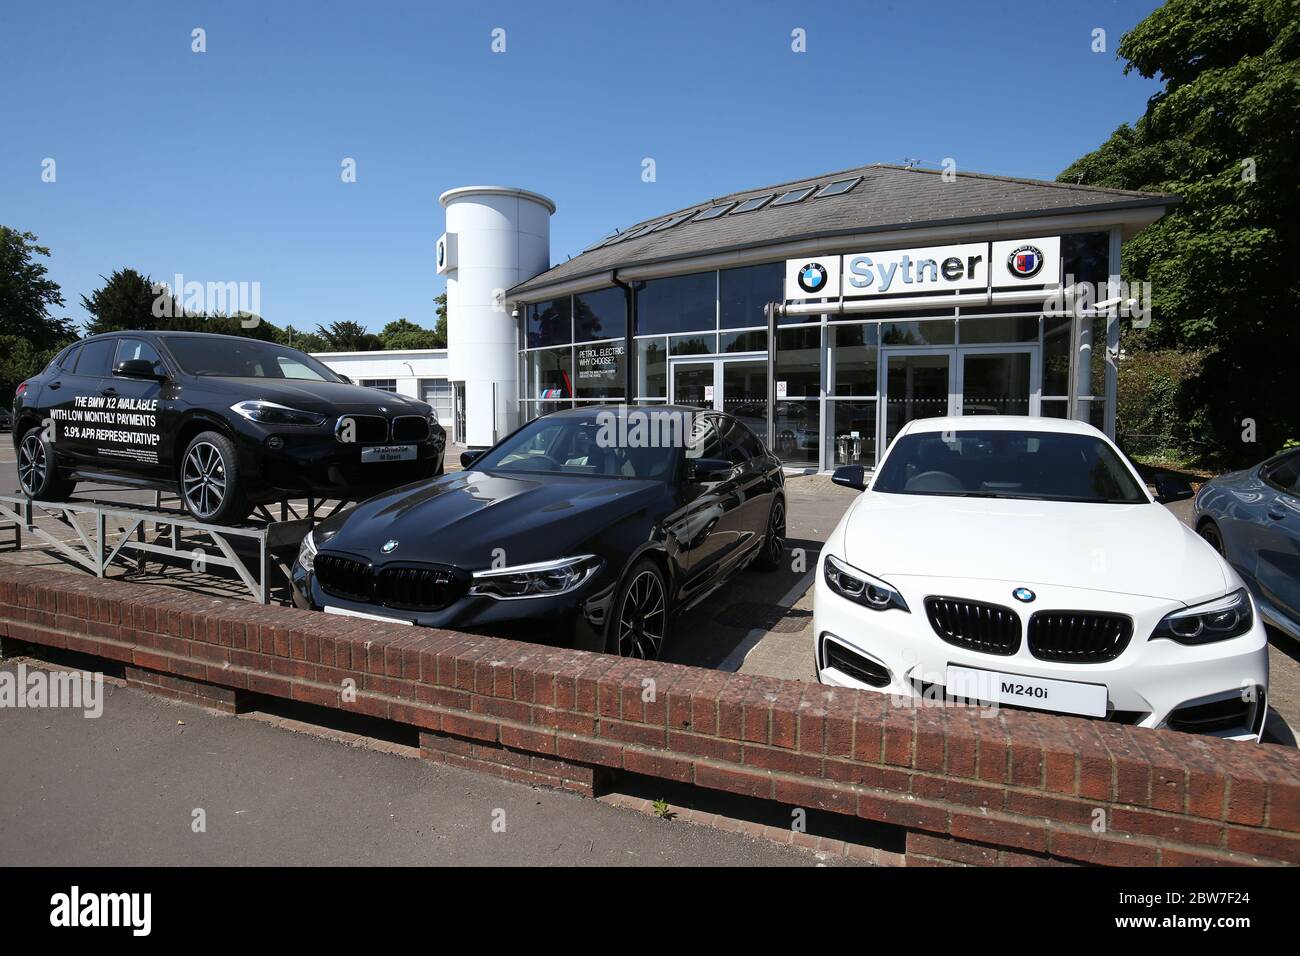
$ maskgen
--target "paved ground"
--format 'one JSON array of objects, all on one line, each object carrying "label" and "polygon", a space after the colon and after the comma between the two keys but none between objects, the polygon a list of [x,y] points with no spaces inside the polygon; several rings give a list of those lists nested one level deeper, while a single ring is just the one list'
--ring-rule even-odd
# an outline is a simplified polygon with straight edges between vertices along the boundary
[{"label": "paved ground", "polygon": [[[727,866],[844,864],[848,861],[677,820],[668,821],[575,795],[539,790],[488,776],[286,730],[267,719],[223,716],[126,687],[106,685],[102,717],[91,719],[69,709],[3,709],[0,718],[0,828],[0,865],[460,865]],[[203,810],[206,832],[194,832],[195,810]]]},{"label": "paved ground", "polygon": [[[811,572],[822,544],[856,493],[832,484],[826,474],[793,477],[787,482],[790,561],[782,570],[770,573],[748,572],[682,618],[664,655],[667,660],[700,666],[800,680],[814,680],[811,627]],[[1300,728],[1300,645],[1277,633],[1270,648],[1272,712],[1267,729],[1270,739],[1295,746],[1294,728]],[[248,595],[233,578],[155,565],[145,574],[116,566],[111,575],[237,597]],[[4,551],[0,543],[0,559],[48,566],[52,570],[80,572],[75,565],[51,550]],[[78,488],[78,496],[138,504],[152,504],[153,494],[87,484]],[[0,436],[0,494],[17,488],[13,448],[6,435]],[[73,532],[48,517],[38,523],[68,540],[76,540]],[[1171,507],[1185,522],[1190,516],[1191,502],[1181,502]],[[448,469],[458,469],[460,448],[448,447]]]}]

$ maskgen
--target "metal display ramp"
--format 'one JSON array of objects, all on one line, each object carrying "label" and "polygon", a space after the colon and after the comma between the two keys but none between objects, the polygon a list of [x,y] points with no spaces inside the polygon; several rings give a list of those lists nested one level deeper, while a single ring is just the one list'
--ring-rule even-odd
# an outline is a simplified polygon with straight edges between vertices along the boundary
[{"label": "metal display ramp", "polygon": [[[24,532],[101,579],[114,562],[144,572],[152,555],[161,565],[189,565],[194,572],[206,573],[209,568],[227,568],[258,603],[270,603],[275,571],[288,583],[292,561],[301,540],[315,524],[343,508],[348,501],[310,499],[258,507],[250,521],[235,526],[203,523],[169,502],[176,497],[155,493],[155,507],[122,504],[91,499],[60,502],[34,500],[22,495],[0,495],[0,526],[13,530],[13,549],[22,549]],[[72,538],[61,538],[36,523],[39,517],[52,518],[74,533]]]}]

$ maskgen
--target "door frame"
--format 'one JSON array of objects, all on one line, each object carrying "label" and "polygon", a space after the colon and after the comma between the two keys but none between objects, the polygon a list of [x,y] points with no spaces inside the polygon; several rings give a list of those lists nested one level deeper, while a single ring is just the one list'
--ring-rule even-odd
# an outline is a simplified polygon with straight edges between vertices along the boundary
[{"label": "door frame", "polygon": [[888,398],[888,360],[890,356],[945,355],[949,362],[949,393],[947,415],[953,417],[962,416],[964,397],[964,360],[967,355],[988,355],[1028,353],[1030,357],[1029,401],[1028,416],[1033,417],[1041,415],[1042,375],[1041,365],[1042,343],[1019,343],[924,346],[883,346],[879,349],[877,374],[878,380],[876,445],[878,463],[887,449],[886,445]]},{"label": "door frame", "polygon": [[894,356],[902,357],[944,355],[949,364],[947,415],[952,416],[959,402],[959,391],[957,354],[959,350],[956,346],[882,346],[878,351],[878,365],[877,376],[878,384],[876,446],[876,459],[877,465],[887,450],[888,377],[888,360]]},{"label": "door frame", "polygon": [[[699,365],[712,364],[714,373],[713,388],[714,392],[712,409],[716,411],[723,411],[724,365],[730,362],[746,362],[766,364],[766,353],[738,353],[724,355],[710,354],[687,355],[670,357],[668,371],[668,404],[676,404],[675,371],[678,366],[695,364]],[[769,380],[769,392],[772,385]]]},{"label": "door frame", "polygon": [[1036,343],[1016,343],[1012,344],[988,344],[956,346],[957,360],[956,376],[957,380],[956,405],[952,414],[960,416],[963,412],[964,394],[964,358],[968,355],[991,355],[1028,353],[1030,357],[1029,399],[1028,416],[1037,417],[1041,412],[1041,346]]}]

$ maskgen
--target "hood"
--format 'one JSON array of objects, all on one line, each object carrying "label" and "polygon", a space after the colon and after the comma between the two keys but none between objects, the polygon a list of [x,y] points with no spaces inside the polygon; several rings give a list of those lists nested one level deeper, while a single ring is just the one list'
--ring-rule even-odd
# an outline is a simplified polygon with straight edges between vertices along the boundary
[{"label": "hood", "polygon": [[428,415],[431,409],[427,403],[401,395],[347,383],[258,378],[220,377],[202,377],[198,380],[204,387],[220,382],[244,399],[258,399],[275,402],[297,409],[326,413],[360,413],[385,414],[379,411],[381,406],[388,409],[387,415],[411,414]]},{"label": "hood", "polygon": [[891,575],[1001,580],[1013,585],[1047,585],[1120,593],[1191,603],[1223,595],[1228,581],[1215,551],[1160,504],[1120,505],[871,493],[861,494],[847,517],[844,532],[845,557],[852,565],[888,580]]},{"label": "hood", "polygon": [[[540,476],[502,475],[472,470],[454,473],[434,481],[401,488],[369,500],[319,525],[318,547],[351,553],[375,561],[415,561],[452,564],[472,571],[490,567],[499,548],[504,565],[517,565],[569,556],[625,516],[663,497],[665,486],[659,481],[553,475]],[[391,553],[383,554],[380,549],[391,539],[399,543]]]}]

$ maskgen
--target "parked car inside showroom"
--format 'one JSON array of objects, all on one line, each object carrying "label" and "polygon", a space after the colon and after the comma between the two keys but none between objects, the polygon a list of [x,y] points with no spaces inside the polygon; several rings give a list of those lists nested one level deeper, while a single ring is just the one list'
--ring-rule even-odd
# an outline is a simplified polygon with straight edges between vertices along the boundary
[{"label": "parked car inside showroom", "polygon": [[1084,422],[1020,417],[973,416],[916,420],[902,428],[867,487],[860,465],[836,470],[834,481],[862,490],[828,539],[817,568],[814,599],[814,653],[821,682],[911,697],[956,698],[1258,741],[1267,711],[1268,663],[1265,631],[1252,598],[1236,570],[1161,503],[1192,496],[1186,481],[1160,479],[1153,500],[1131,464],[1104,434]]},{"label": "parked car inside showroom", "polygon": [[662,406],[600,406],[560,411],[528,423],[484,453],[465,453],[466,470],[376,497],[322,522],[304,541],[292,577],[298,606],[654,659],[670,639],[675,615],[707,598],[746,566],[773,570],[780,564],[785,534],[784,478],[780,463],[750,430],[728,414]]},{"label": "parked car inside showroom", "polygon": [[177,492],[191,516],[212,524],[231,524],[245,519],[256,505],[302,496],[357,500],[442,472],[445,434],[428,403],[355,385],[304,352],[258,339],[196,332],[136,331],[93,335],[62,350],[41,373],[20,383],[15,394],[13,436],[22,491],[36,500],[66,501],[80,481]]},{"label": "parked car inside showroom", "polygon": [[1300,639],[1300,447],[1285,450],[1256,466],[1223,475],[1203,484],[1194,502],[1194,526],[1204,539],[1231,564],[1247,583],[1265,620],[1295,639]]}]

